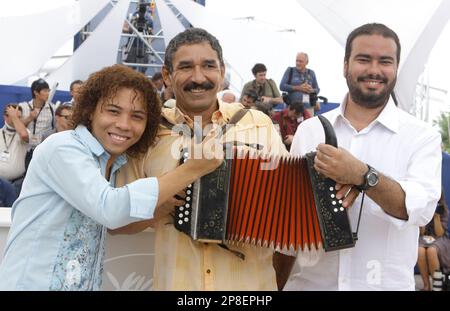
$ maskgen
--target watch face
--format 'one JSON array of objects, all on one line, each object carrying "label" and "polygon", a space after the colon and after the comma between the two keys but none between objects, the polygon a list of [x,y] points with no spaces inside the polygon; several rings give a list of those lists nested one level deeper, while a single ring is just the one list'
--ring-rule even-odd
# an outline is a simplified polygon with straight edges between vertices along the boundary
[{"label": "watch face", "polygon": [[369,173],[367,180],[369,186],[373,187],[374,186],[378,183],[378,177],[376,173],[374,172],[370,172],[372,173]]}]

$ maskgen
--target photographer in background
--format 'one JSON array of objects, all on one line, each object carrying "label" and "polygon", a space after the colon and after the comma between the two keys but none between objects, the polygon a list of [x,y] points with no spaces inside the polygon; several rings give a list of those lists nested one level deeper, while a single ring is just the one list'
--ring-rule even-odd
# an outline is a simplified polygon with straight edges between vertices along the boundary
[{"label": "photographer in background", "polygon": [[449,214],[444,195],[444,189],[442,189],[442,193],[432,220],[424,227],[420,227],[419,246],[418,259],[417,263],[424,285],[422,290],[427,291],[431,290],[430,279],[434,272],[441,271],[446,273],[450,271],[450,241],[447,230]]},{"label": "photographer in background", "polygon": [[25,158],[25,169],[27,169],[32,157],[35,148],[42,142],[44,133],[53,132],[55,131],[55,115],[54,117],[55,105],[49,100],[50,88],[47,82],[43,79],[38,79],[31,84],[31,88],[32,100],[18,104],[22,110],[22,118],[21,120],[28,129],[30,133],[29,136],[29,148]]},{"label": "photographer in background", "polygon": [[132,24],[136,27],[139,32],[147,32],[148,34],[152,34],[153,25],[153,21],[151,16],[152,14],[149,3],[141,2],[140,1],[137,11],[134,12],[131,19]]},{"label": "photographer in background", "polygon": [[259,97],[255,90],[251,89],[250,89],[241,95],[241,99],[240,103],[246,108],[248,109],[252,109],[260,111],[267,115],[271,116],[275,114],[274,113],[272,109],[272,105],[264,103],[261,97]]},{"label": "photographer in background", "polygon": [[[126,63],[149,64],[149,56],[150,52],[147,50],[147,46],[140,37],[134,36],[129,38],[127,43],[123,48],[123,53],[122,58]],[[132,15],[130,19],[130,22],[135,29],[143,36],[147,36],[152,34],[153,24],[151,9],[149,4],[145,2],[139,2],[137,9]],[[133,33],[133,29],[129,25],[125,20],[123,32]],[[139,72],[144,73],[147,71],[147,67],[143,66],[135,66]],[[150,45],[151,41],[150,38],[143,37]]]},{"label": "photographer in background", "polygon": [[8,104],[5,108],[3,113],[4,119],[4,125],[0,130],[1,134],[0,143],[0,207],[10,207],[17,197],[20,191],[25,171],[25,157],[27,150],[30,132],[22,122],[22,107],[15,104]]},{"label": "photographer in background", "polygon": [[305,68],[309,61],[308,55],[302,51],[296,55],[296,67],[288,67],[284,74],[280,84],[280,90],[288,93],[285,102],[302,102],[306,110],[308,110],[313,117],[314,115],[314,110],[320,110],[314,107],[317,105],[318,100],[317,96],[320,90],[317,81],[315,73],[312,69]]},{"label": "photographer in background", "polygon": [[261,63],[256,63],[252,69],[252,72],[255,77],[255,79],[245,84],[241,93],[242,94],[240,100],[241,104],[243,101],[243,97],[251,91],[255,92],[257,95],[256,105],[258,109],[269,115],[271,114],[272,110],[280,111],[284,109],[285,105],[282,98],[280,93],[274,81],[274,80],[266,78],[267,69],[265,65]]}]

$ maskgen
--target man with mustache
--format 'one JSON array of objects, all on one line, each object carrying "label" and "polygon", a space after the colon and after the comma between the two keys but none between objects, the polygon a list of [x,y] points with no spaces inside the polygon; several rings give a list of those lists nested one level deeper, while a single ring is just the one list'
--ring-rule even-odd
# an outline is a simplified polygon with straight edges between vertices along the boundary
[{"label": "man with mustache", "polygon": [[362,212],[357,241],[354,248],[328,253],[320,251],[298,254],[296,272],[291,275],[285,289],[290,290],[414,290],[414,268],[417,258],[419,227],[431,221],[441,190],[441,162],[440,135],[429,126],[398,108],[390,97],[394,88],[400,59],[400,43],[396,33],[384,25],[375,23],[361,26],[352,31],[347,39],[344,63],[344,73],[349,91],[340,107],[324,115],[333,124],[338,140],[339,148],[323,144],[323,135],[317,118],[307,120],[300,125],[294,137],[290,153],[303,154],[316,149],[315,170],[337,182],[338,198],[348,210],[353,232],[357,229],[359,212],[362,207]]},{"label": "man with mustache", "polygon": [[[177,167],[180,162],[180,153],[184,141],[190,140],[192,136],[184,137],[179,135],[177,128],[189,133],[197,127],[205,135],[217,135],[223,126],[233,124],[223,136],[219,136],[218,142],[237,142],[248,150],[245,144],[259,144],[262,148],[262,152],[281,155],[287,152],[270,118],[260,111],[250,110],[239,118],[234,117],[243,110],[240,106],[227,104],[217,99],[217,93],[221,88],[225,73],[225,68],[221,47],[217,39],[203,29],[190,28],[174,37],[166,49],[164,66],[162,72],[166,85],[173,88],[176,98],[176,106],[172,108],[162,108],[163,124],[160,128],[155,145],[150,148],[144,158],[128,162],[126,169],[119,174],[117,182],[123,184],[145,176],[158,176]],[[175,229],[173,222],[174,203],[185,204],[175,199],[172,203],[167,205],[166,213],[157,214],[154,222],[148,221],[136,223],[115,231],[115,233],[136,233],[152,225],[155,229],[155,263],[153,277],[153,288],[157,290],[277,290],[275,271],[272,264],[273,252],[268,248],[237,245],[228,245],[222,247],[214,243],[206,243],[194,241],[187,235]]]}]

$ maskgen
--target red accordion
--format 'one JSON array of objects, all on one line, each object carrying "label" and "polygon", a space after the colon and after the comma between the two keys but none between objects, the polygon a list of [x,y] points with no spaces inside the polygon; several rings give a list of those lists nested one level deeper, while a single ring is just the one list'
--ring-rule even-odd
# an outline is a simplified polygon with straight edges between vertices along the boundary
[{"label": "red accordion", "polygon": [[[248,153],[238,153],[231,159],[226,159],[220,168],[196,181],[186,189],[186,204],[177,207],[174,216],[174,224],[177,229],[191,236],[194,240],[219,243],[245,243],[281,250],[293,251],[323,247],[325,251],[340,249],[354,246],[356,238],[352,232],[346,209],[342,208],[341,201],[336,198],[335,182],[318,174],[313,167],[315,153],[310,153],[303,157],[286,157],[267,159],[255,157]],[[333,129],[327,120],[320,116],[320,120],[324,126],[327,143],[337,145]]]}]

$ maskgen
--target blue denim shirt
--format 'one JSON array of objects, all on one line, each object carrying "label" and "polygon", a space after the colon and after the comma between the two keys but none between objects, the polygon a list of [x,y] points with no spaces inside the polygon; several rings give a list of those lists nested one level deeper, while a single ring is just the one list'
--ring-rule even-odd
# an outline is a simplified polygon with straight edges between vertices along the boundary
[{"label": "blue denim shirt", "polygon": [[[318,94],[320,91],[314,71],[307,68],[305,72],[301,72],[294,67],[288,67],[286,70],[280,83],[280,90],[284,92],[288,92],[288,95],[291,102],[303,102],[303,93],[299,91],[294,91],[292,87],[298,85],[300,85],[306,82],[311,85],[314,90],[314,92]],[[291,68],[293,69],[292,74],[292,79],[288,85],[289,79],[289,75]],[[305,108],[309,108],[312,106],[308,103],[305,103],[304,106]]]},{"label": "blue denim shirt", "polygon": [[23,185],[22,192],[12,208],[12,224],[0,269],[0,290],[99,290],[101,283],[106,228],[116,228],[132,222],[152,217],[158,198],[159,191],[157,178],[141,179],[118,189],[113,187],[118,169],[126,163],[125,155],[119,156],[113,164],[109,183],[104,177],[109,154],[84,126],[78,126],[75,130],[62,132],[52,135],[36,148]]}]

